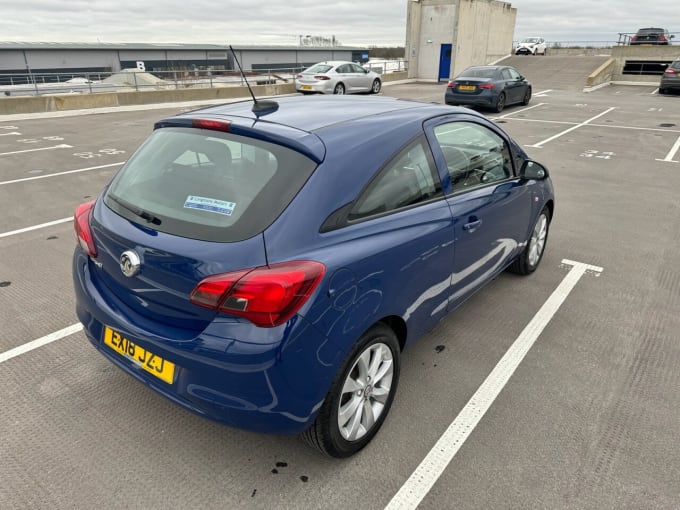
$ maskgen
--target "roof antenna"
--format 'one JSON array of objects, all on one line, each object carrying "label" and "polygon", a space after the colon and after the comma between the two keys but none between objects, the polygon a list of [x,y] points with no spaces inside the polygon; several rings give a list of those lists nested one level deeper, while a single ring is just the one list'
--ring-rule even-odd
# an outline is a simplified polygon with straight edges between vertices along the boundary
[{"label": "roof antenna", "polygon": [[279,105],[276,101],[270,100],[257,100],[245,75],[233,48],[229,44],[229,48],[237,64],[242,77],[246,84],[254,102],[254,104],[251,110],[257,117],[278,111]]}]

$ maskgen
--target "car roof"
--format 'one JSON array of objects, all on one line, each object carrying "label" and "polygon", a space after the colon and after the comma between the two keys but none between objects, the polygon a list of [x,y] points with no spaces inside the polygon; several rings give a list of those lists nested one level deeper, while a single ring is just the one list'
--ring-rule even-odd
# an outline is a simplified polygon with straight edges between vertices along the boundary
[{"label": "car roof", "polygon": [[[325,64],[335,66],[344,64],[353,63],[354,62],[348,61],[321,61],[323,62],[318,62],[312,65]],[[313,66],[308,66],[311,67]]]},{"label": "car roof", "polygon": [[414,120],[424,120],[430,117],[456,111],[449,106],[436,103],[427,103],[382,96],[358,96],[350,95],[338,96],[330,95],[328,96],[297,96],[277,97],[278,109],[271,113],[258,117],[252,112],[253,102],[250,100],[210,107],[181,114],[174,118],[229,117],[238,117],[263,124],[259,128],[267,130],[266,125],[277,124],[307,132],[314,132],[330,126],[359,119],[389,122],[391,117],[407,110]]}]

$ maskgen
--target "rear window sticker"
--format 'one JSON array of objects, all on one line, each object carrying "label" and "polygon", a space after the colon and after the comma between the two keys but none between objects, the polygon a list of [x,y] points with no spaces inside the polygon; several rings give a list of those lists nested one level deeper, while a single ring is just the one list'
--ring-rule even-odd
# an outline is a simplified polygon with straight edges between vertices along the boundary
[{"label": "rear window sticker", "polygon": [[185,208],[198,209],[222,214],[227,216],[231,216],[236,206],[236,203],[210,198],[190,195],[187,198],[183,206]]}]

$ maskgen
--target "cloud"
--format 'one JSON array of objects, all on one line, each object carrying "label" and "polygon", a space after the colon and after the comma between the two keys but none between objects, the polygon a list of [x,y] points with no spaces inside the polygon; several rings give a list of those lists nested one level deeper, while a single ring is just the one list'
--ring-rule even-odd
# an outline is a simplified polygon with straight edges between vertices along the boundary
[{"label": "cloud", "polygon": [[[298,44],[300,35],[334,36],[344,45],[403,45],[405,40],[407,0],[339,0],[332,2],[321,2],[317,0],[191,0],[166,0],[162,2],[146,0],[0,0],[0,40],[13,41],[70,42],[146,42],[217,44]],[[516,0],[509,2],[518,10],[515,38],[540,34],[550,41],[617,40],[619,32],[634,32],[642,26],[660,26],[677,33],[676,39],[680,39],[680,10],[676,0],[655,0],[649,3],[630,0],[571,0],[564,2],[545,0]]]}]

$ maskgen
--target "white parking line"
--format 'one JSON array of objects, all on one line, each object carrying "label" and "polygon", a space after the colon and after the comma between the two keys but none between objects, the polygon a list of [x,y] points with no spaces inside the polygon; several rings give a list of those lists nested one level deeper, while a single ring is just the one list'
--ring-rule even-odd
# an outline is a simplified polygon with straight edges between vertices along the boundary
[{"label": "white parking line", "polygon": [[43,228],[48,227],[74,220],[73,217],[68,217],[37,225],[16,230],[2,233],[0,233],[0,238],[7,237]]},{"label": "white parking line", "polygon": [[121,162],[102,165],[66,171],[56,173],[52,173],[43,175],[24,178],[17,179],[6,181],[0,181],[0,186],[4,185],[17,183],[47,178],[88,171],[123,165],[125,161]]},{"label": "white parking line", "polygon": [[83,329],[82,324],[78,323],[47,335],[41,338],[37,339],[4,352],[0,354],[0,364],[8,360],[33,350],[80,331]]},{"label": "white parking line", "polygon": [[49,150],[67,148],[72,148],[74,147],[66,144],[61,144],[55,146],[24,150],[8,152],[4,153],[0,153],[0,156],[10,155],[24,153],[32,152]]},{"label": "white parking line", "polygon": [[552,92],[553,89],[546,89],[548,90],[541,91],[534,93],[534,97],[545,97],[545,94]]},{"label": "white parking line", "polygon": [[21,133],[19,132],[10,132],[8,133],[0,133],[0,136],[14,136],[21,135]]},{"label": "white parking line", "polygon": [[536,144],[531,145],[527,145],[527,147],[540,148],[545,144],[581,127],[584,126],[616,109],[616,107],[611,107],[605,111],[585,121],[570,128],[551,137]]},{"label": "white parking line", "polygon": [[538,103],[538,104],[519,110],[508,113],[499,117],[492,118],[491,120],[499,119],[503,119],[513,115],[533,109],[541,106],[546,104],[548,103]]},{"label": "white parking line", "polygon": [[673,160],[673,158],[680,148],[680,136],[664,159],[656,159],[656,161],[670,162],[675,163],[679,163],[680,161]]},{"label": "white parking line", "polygon": [[564,259],[562,263],[573,267],[515,341],[424,459],[388,504],[384,510],[397,510],[416,509],[438,479],[499,394],[546,326],[581,278],[587,271],[602,272],[603,268]]}]

